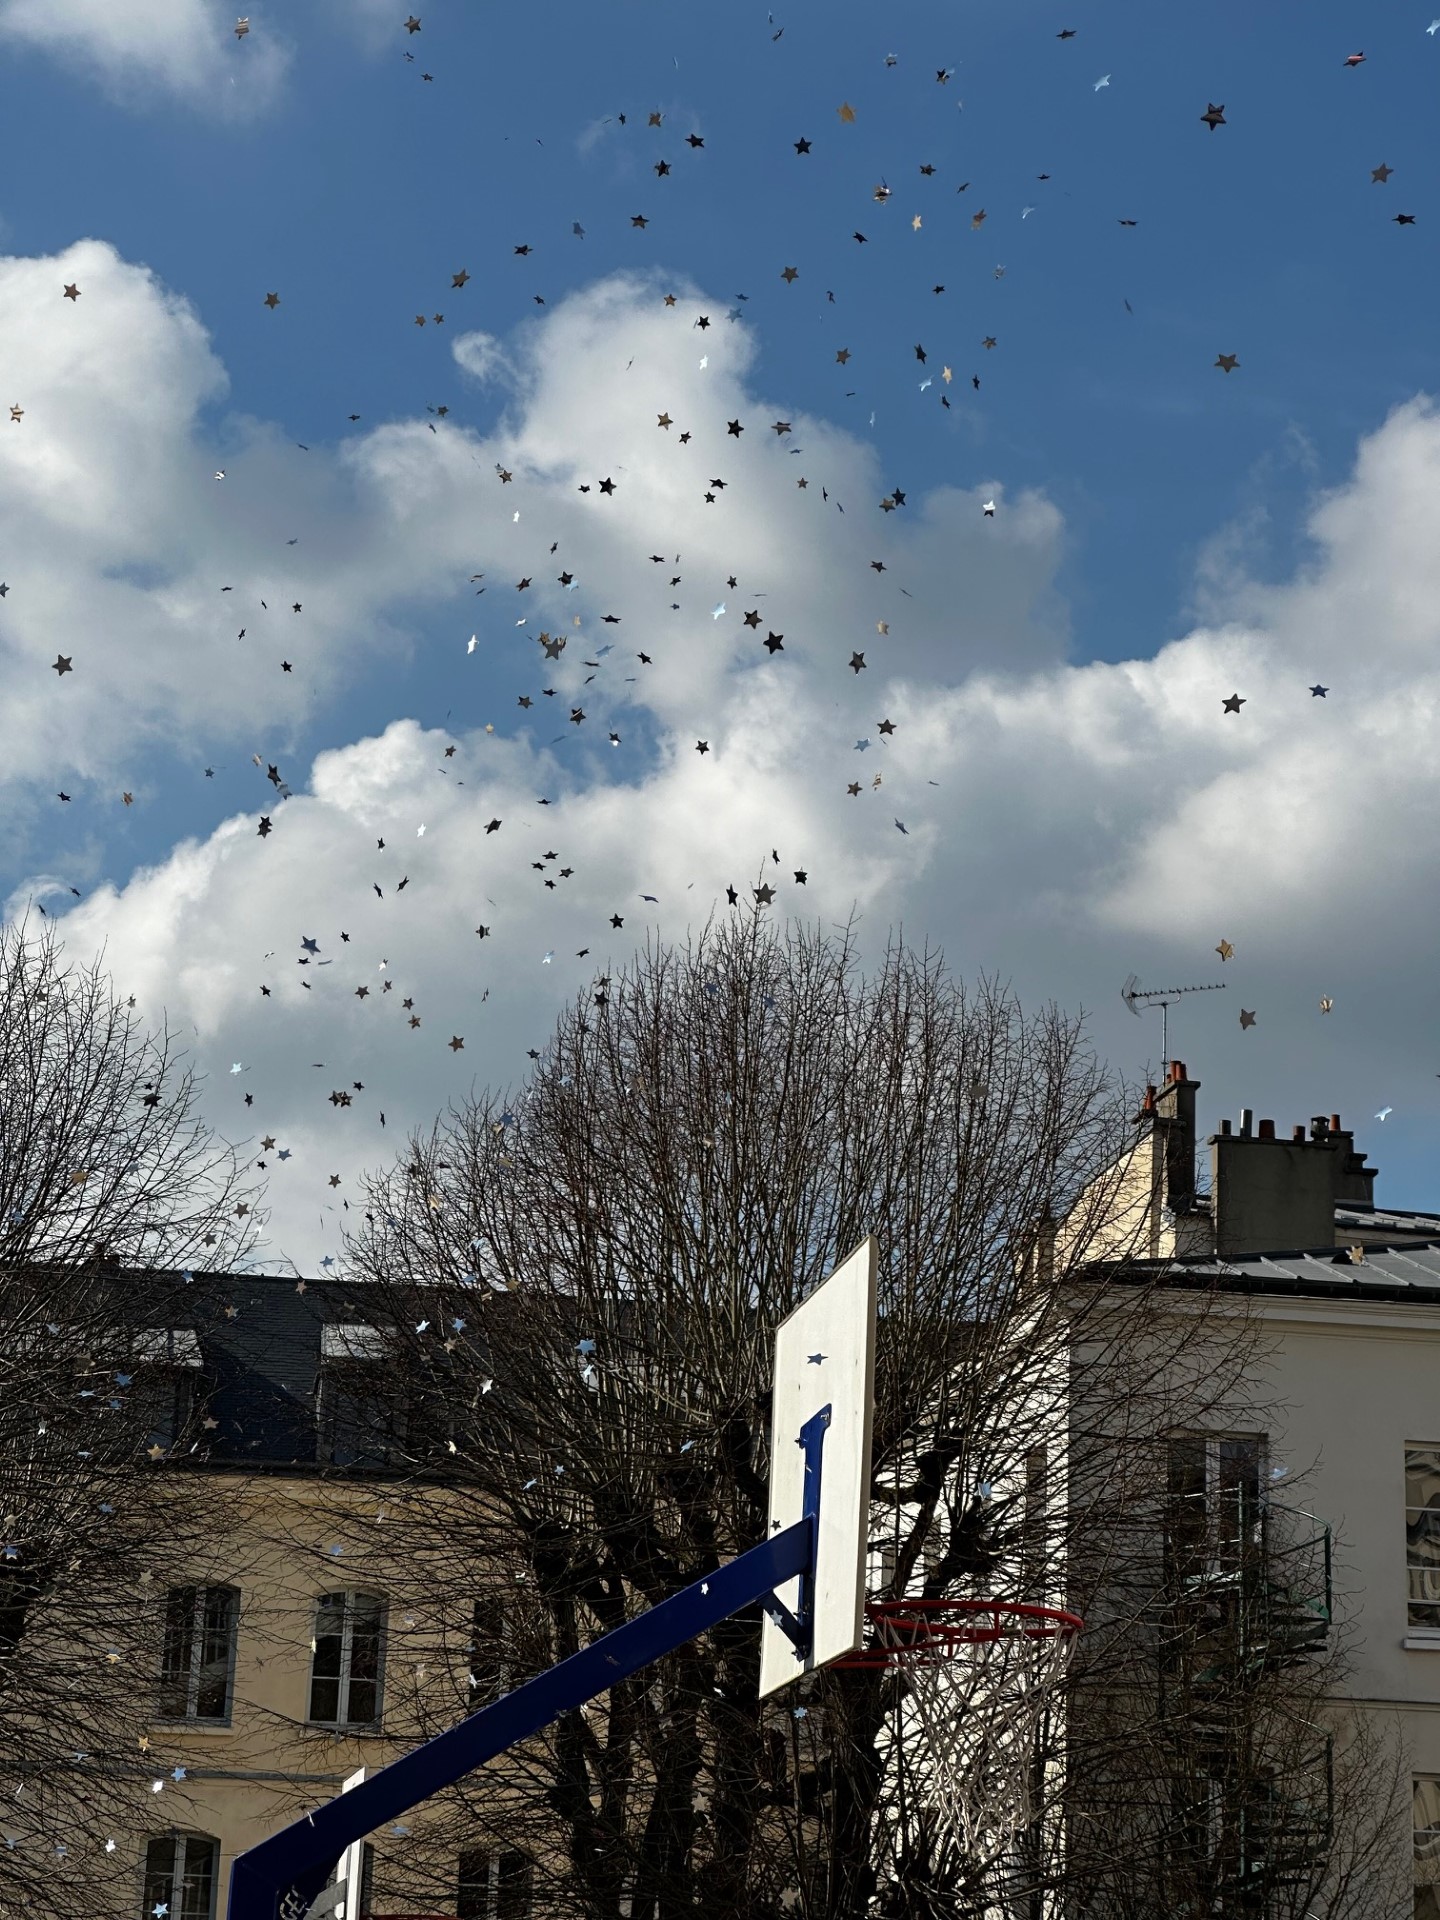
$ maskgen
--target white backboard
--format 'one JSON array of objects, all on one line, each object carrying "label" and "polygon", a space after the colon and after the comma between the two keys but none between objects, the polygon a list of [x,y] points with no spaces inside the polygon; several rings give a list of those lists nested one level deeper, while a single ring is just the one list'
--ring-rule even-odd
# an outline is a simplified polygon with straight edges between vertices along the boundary
[{"label": "white backboard", "polygon": [[[801,1661],[787,1635],[767,1616],[763,1618],[759,1693],[762,1697],[860,1646],[863,1629],[874,1396],[877,1244],[871,1236],[779,1326],[775,1337],[769,1525],[772,1536],[804,1516],[805,1460],[798,1438],[807,1421],[827,1407],[831,1410],[822,1451],[812,1642],[809,1658]],[[800,1581],[794,1580],[776,1591],[793,1614],[800,1605]]]}]

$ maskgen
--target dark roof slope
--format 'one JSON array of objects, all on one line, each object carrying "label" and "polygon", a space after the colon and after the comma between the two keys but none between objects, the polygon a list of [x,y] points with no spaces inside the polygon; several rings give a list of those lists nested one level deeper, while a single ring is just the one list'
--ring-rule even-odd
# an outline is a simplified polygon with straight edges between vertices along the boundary
[{"label": "dark roof slope", "polygon": [[205,1410],[218,1425],[207,1432],[205,1444],[210,1464],[243,1463],[249,1466],[315,1466],[317,1458],[316,1390],[321,1364],[323,1327],[369,1323],[373,1316],[373,1296],[362,1283],[326,1280],[297,1282],[294,1277],[253,1274],[201,1274],[169,1294],[171,1331],[193,1331],[198,1341]]}]

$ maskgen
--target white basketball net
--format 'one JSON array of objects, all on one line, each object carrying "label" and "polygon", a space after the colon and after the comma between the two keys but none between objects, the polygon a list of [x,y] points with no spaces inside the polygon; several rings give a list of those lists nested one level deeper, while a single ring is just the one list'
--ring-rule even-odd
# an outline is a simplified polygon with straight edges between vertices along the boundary
[{"label": "white basketball net", "polygon": [[[998,1859],[1035,1820],[1037,1775],[1043,1776],[1042,1723],[1064,1679],[1075,1636],[1062,1631],[1028,1632],[1019,1620],[991,1638],[917,1650],[909,1643],[893,1657],[905,1688],[892,1717],[891,1734],[904,1750],[889,1775],[904,1775],[904,1789],[879,1815],[884,1826],[894,1828],[924,1816],[937,1835],[951,1839],[969,1867],[978,1871]],[[994,1617],[982,1614],[973,1622],[978,1629],[991,1627]]]}]

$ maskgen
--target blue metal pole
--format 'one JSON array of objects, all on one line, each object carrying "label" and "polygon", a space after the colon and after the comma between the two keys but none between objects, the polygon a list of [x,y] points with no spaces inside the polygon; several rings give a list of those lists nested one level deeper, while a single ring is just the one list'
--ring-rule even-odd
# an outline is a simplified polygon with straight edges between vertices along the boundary
[{"label": "blue metal pole", "polygon": [[[801,1520],[585,1648],[387,1766],[347,1794],[336,1798],[235,1858],[230,1877],[228,1920],[300,1920],[320,1892],[345,1848],[631,1674],[736,1613],[763,1600],[777,1586],[814,1570],[816,1520],[809,1510]],[[818,1432],[810,1444],[818,1451]]]}]

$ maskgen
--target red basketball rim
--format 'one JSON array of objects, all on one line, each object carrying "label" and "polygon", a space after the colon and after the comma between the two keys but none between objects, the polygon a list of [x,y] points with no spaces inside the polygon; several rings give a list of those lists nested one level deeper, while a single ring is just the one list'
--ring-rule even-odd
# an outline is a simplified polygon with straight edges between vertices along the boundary
[{"label": "red basketball rim", "polygon": [[864,1611],[872,1633],[870,1644],[831,1663],[834,1667],[852,1669],[936,1664],[951,1658],[962,1647],[991,1645],[1003,1639],[1025,1639],[1035,1642],[1063,1641],[1068,1645],[1084,1630],[1083,1618],[1069,1610],[1030,1602],[915,1597],[869,1603]]}]

